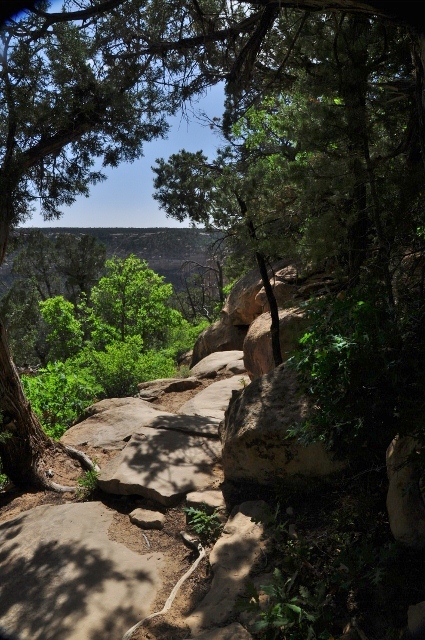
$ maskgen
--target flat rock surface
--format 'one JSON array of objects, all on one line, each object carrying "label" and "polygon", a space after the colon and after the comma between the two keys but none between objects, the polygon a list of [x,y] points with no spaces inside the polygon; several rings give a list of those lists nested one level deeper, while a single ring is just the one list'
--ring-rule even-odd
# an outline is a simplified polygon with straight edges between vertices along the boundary
[{"label": "flat rock surface", "polygon": [[[64,444],[75,446],[86,444],[95,447],[110,449],[123,449],[130,437],[141,428],[148,426],[152,428],[171,428],[194,433],[201,433],[218,437],[218,426],[219,420],[194,416],[184,416],[158,410],[149,403],[136,398],[122,398],[119,403],[111,403],[78,424],[68,429],[61,439]],[[96,405],[92,405],[91,410],[96,410]],[[104,401],[96,404],[101,405]]]},{"label": "flat rock surface", "polygon": [[130,495],[135,494],[151,499],[168,506],[176,502],[189,492],[207,487],[214,479],[214,468],[221,455],[221,443],[217,440],[169,429],[143,428],[133,435],[125,448],[102,469],[98,479],[99,487],[104,491],[114,494]]},{"label": "flat rock surface", "polygon": [[225,351],[215,352],[210,354],[197,363],[194,367],[190,369],[190,375],[195,376],[202,377],[225,368],[229,363],[238,360],[243,360],[243,351],[235,350]]},{"label": "flat rock surface", "polygon": [[248,385],[250,381],[248,376],[235,375],[211,384],[200,392],[180,408],[179,414],[191,414],[212,417],[222,421],[224,414],[234,390],[242,390],[244,384]]},{"label": "flat rock surface", "polygon": [[108,529],[113,520],[113,512],[96,502],[38,506],[0,525],[0,545],[2,550],[0,558],[0,624],[23,640],[119,640],[128,628],[150,613],[150,609],[160,585],[158,575],[163,556],[159,552],[139,555],[120,543],[109,540]]},{"label": "flat rock surface", "polygon": [[185,621],[190,628],[193,636],[199,634],[202,630],[225,624],[234,613],[236,599],[244,593],[247,579],[252,569],[261,556],[263,527],[251,520],[260,516],[266,504],[261,501],[247,501],[234,508],[220,538],[212,549],[209,560],[213,573],[213,579],[210,591]]}]

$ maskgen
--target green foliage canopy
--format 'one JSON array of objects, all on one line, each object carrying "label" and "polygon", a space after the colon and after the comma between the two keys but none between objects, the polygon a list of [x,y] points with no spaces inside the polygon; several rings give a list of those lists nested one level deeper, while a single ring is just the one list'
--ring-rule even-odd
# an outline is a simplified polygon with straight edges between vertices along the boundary
[{"label": "green foliage canopy", "polygon": [[165,341],[167,329],[178,325],[181,321],[181,315],[167,304],[172,293],[172,285],[163,283],[163,278],[147,267],[147,263],[139,260],[133,254],[125,259],[116,258],[106,261],[106,274],[92,290],[91,299],[94,315],[104,324],[111,328],[111,333],[119,340],[124,341],[129,336],[140,336],[146,349],[159,345]]}]

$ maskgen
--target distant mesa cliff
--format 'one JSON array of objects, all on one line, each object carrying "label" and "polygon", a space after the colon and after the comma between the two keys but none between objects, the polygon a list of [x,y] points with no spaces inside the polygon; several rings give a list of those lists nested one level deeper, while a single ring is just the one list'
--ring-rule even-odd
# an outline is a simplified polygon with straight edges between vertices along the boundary
[{"label": "distant mesa cliff", "polygon": [[[151,269],[165,277],[167,282],[171,282],[176,290],[182,289],[179,270],[182,263],[187,260],[191,260],[204,264],[208,256],[208,249],[218,236],[218,232],[211,232],[195,228],[75,228],[58,227],[39,229],[53,241],[59,234],[90,235],[94,236],[106,246],[107,259],[114,255],[124,258],[133,253],[139,258],[146,261]],[[14,254],[10,254],[0,270],[0,280],[4,283],[10,283],[11,278],[10,273]],[[33,229],[23,228],[14,232],[19,236],[26,236]]]}]

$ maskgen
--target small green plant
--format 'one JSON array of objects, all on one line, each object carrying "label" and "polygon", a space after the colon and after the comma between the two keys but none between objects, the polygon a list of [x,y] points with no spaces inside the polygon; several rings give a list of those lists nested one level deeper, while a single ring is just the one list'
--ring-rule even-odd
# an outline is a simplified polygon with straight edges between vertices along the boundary
[{"label": "small green plant", "polygon": [[211,543],[217,540],[221,532],[223,526],[219,518],[217,511],[210,512],[206,504],[202,504],[197,508],[191,507],[183,509],[187,515],[188,523],[191,529],[198,535],[202,542]]},{"label": "small green plant", "polygon": [[326,589],[324,584],[319,582],[313,594],[308,588],[297,584],[298,571],[291,576],[287,576],[275,567],[271,583],[261,587],[261,591],[268,596],[268,602],[265,607],[261,607],[259,594],[252,583],[248,583],[246,595],[250,598],[249,603],[245,605],[244,609],[257,615],[257,619],[252,625],[252,630],[266,640],[273,640],[284,637],[288,640],[328,640],[333,636],[326,630],[322,630],[319,636],[312,625],[322,617],[322,610],[326,600]]},{"label": "small green plant", "polygon": [[[76,494],[78,499],[84,501],[89,500],[92,496],[94,492],[97,487],[97,480],[99,472],[94,469],[85,472],[77,481],[79,487]],[[95,458],[93,461],[96,466]]]}]

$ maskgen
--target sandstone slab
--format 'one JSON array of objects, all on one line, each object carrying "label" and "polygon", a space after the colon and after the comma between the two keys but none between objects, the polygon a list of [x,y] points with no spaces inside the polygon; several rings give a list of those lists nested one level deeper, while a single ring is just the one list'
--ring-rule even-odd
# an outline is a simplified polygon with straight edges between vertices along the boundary
[{"label": "sandstone slab", "polygon": [[241,504],[233,510],[221,536],[214,546],[209,558],[213,573],[213,578],[210,591],[185,621],[190,628],[193,635],[199,634],[202,630],[225,624],[233,614],[236,600],[245,591],[245,582],[253,568],[261,556],[264,541],[262,541],[263,527],[251,519],[258,518],[266,507],[265,503],[261,501],[250,501]]},{"label": "sandstone slab", "polygon": [[190,371],[191,375],[199,377],[207,377],[213,373],[217,373],[221,370],[226,368],[229,363],[233,363],[235,361],[243,361],[243,350],[228,350],[230,351],[215,352],[208,355],[195,365]]},{"label": "sandstone slab", "polygon": [[75,425],[66,431],[60,440],[65,444],[76,446],[83,444],[88,444],[94,447],[100,447],[108,449],[121,449],[125,446],[125,442],[140,428],[159,416],[171,417],[173,414],[160,411],[144,400],[129,397],[104,400],[89,407],[86,411],[87,419]]},{"label": "sandstone slab", "polygon": [[247,376],[241,376],[232,376],[226,379],[215,382],[205,388],[180,408],[179,413],[189,415],[195,415],[208,417],[222,420],[233,391],[242,389],[244,384],[248,384],[249,380]]},{"label": "sandstone slab", "polygon": [[213,468],[221,456],[221,446],[219,440],[168,429],[158,429],[145,427],[134,434],[124,449],[106,465],[102,469],[98,478],[98,484],[101,489],[109,493],[125,495],[137,494],[156,501],[166,506],[175,504],[189,492],[207,487],[215,478]]},{"label": "sandstone slab", "polygon": [[227,373],[231,373],[234,375],[246,373],[246,370],[245,365],[243,359],[239,359],[228,363],[225,368],[225,372]]},{"label": "sandstone slab", "polygon": [[114,513],[96,501],[90,503],[38,506],[0,525],[0,543],[2,550],[0,561],[0,624],[23,640],[118,640],[126,630],[151,612],[150,608],[160,587],[159,568],[162,558],[161,553],[137,554],[120,543],[109,540],[107,533]]},{"label": "sandstone slab", "polygon": [[95,447],[122,450],[132,435],[141,428],[146,427],[161,429],[172,429],[197,434],[201,434],[218,437],[217,433],[219,420],[209,417],[176,415],[165,411],[160,411],[147,402],[134,398],[122,398],[119,403],[107,403],[103,401],[96,403],[102,407],[92,406],[93,414],[85,420],[72,427],[62,436],[61,441],[66,444],[74,446],[85,444]]},{"label": "sandstone slab", "polygon": [[226,510],[226,504],[221,490],[207,489],[189,493],[186,497],[186,502],[187,506],[197,508],[202,505],[206,505],[211,513],[216,510],[221,511]]}]

